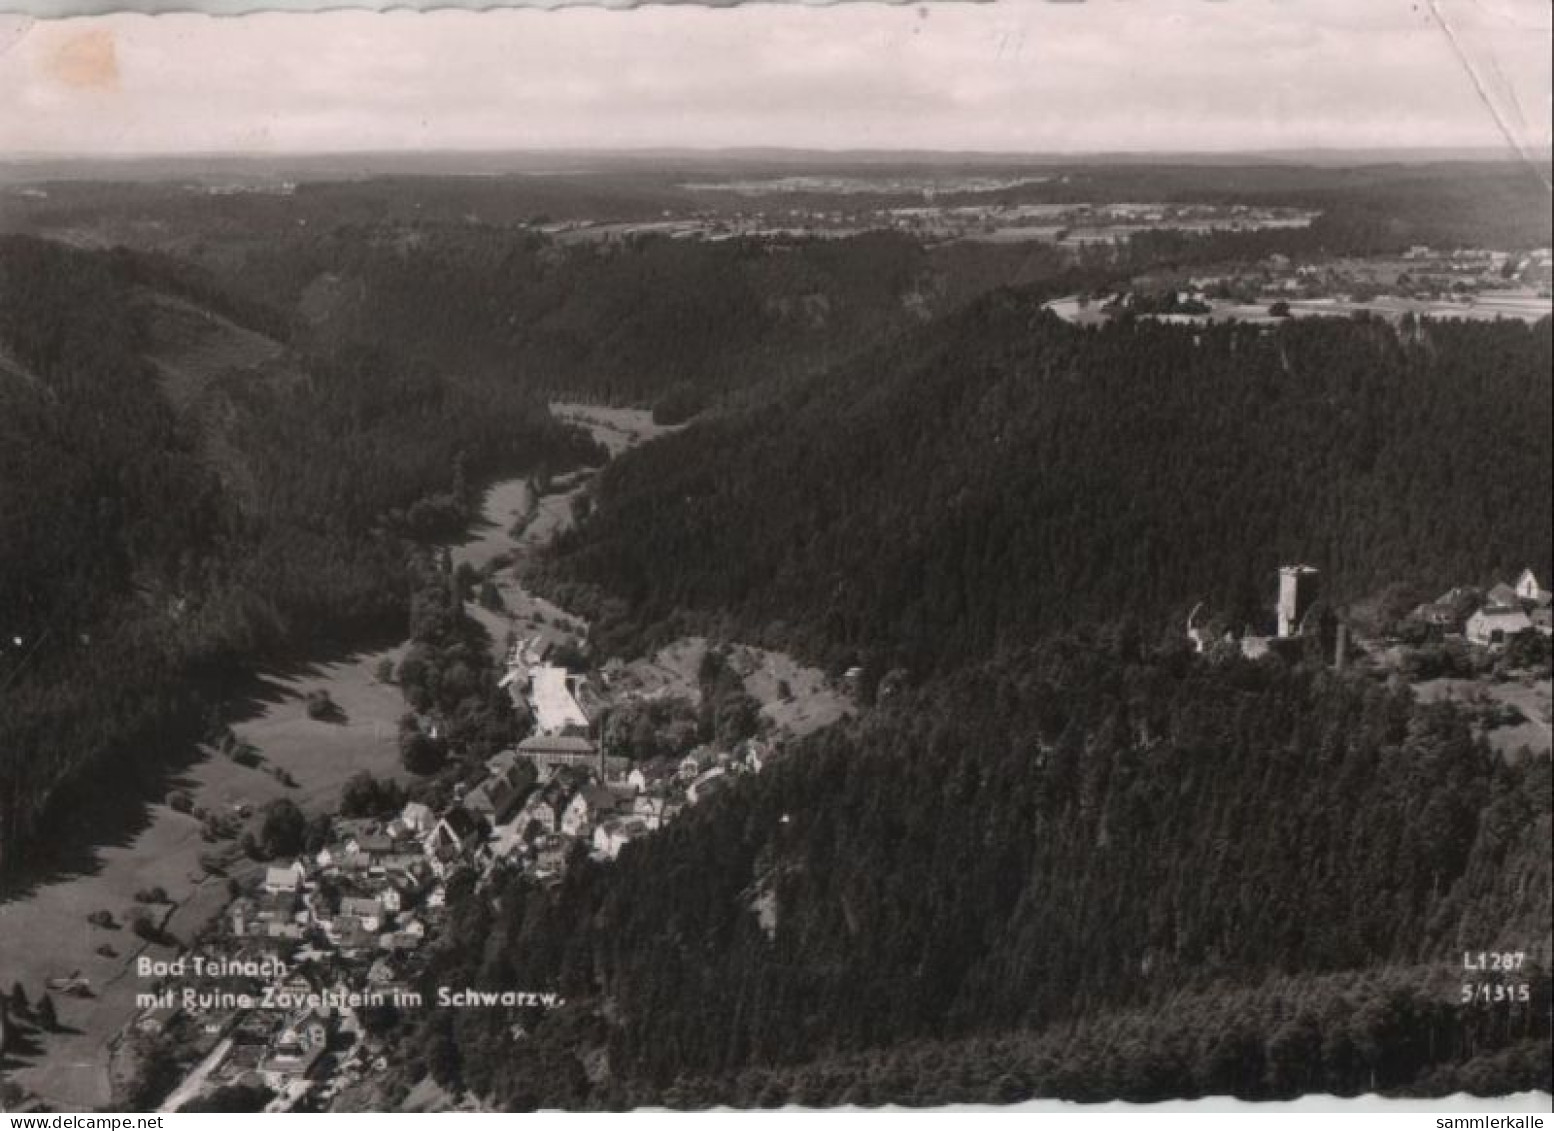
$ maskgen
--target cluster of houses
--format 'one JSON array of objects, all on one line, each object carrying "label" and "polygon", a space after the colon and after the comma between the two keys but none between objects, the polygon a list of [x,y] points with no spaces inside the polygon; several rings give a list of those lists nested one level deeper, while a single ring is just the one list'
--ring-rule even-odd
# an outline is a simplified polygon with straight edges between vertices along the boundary
[{"label": "cluster of houses", "polygon": [[581,678],[545,661],[546,643],[537,636],[513,646],[502,685],[535,723],[530,738],[495,756],[437,807],[414,799],[393,816],[333,818],[325,845],[297,859],[270,864],[260,882],[229,904],[218,931],[209,933],[179,962],[218,963],[234,972],[219,979],[164,977],[155,984],[135,1025],[143,1033],[191,1042],[202,1063],[179,1091],[180,1102],[201,1091],[230,1084],[262,1085],[277,1093],[279,1106],[289,1106],[326,1076],[339,1082],[370,1070],[371,1041],[362,1041],[364,1006],[420,1004],[417,990],[429,943],[445,921],[448,885],[462,873],[479,886],[516,871],[544,885],[560,882],[570,862],[582,857],[613,861],[630,843],[648,835],[770,761],[771,747],[752,738],[727,751],[701,746],[680,758],[638,763],[605,752],[591,737]]},{"label": "cluster of houses", "polygon": [[612,860],[630,843],[661,828],[685,809],[724,791],[742,774],[759,772],[772,756],[768,745],[751,739],[725,752],[702,746],[682,758],[635,764],[602,754],[586,735],[537,735],[491,758],[475,786],[458,790],[441,812],[415,800],[389,818],[334,818],[328,843],[314,854],[268,866],[259,885],[230,903],[221,929],[190,954],[242,972],[228,979],[158,984],[158,999],[135,1023],[143,1033],[161,1034],[173,1027],[206,1043],[203,1087],[260,1083],[292,1101],[315,1084],[330,1050],[362,1044],[343,1037],[361,1032],[360,1006],[414,1003],[423,948],[444,921],[448,882],[465,870],[481,885],[503,870],[517,869],[544,884],[558,882],[577,855]]},{"label": "cluster of houses", "polygon": [[[221,927],[181,960],[181,968],[195,972],[157,985],[157,1002],[136,1020],[138,1031],[157,1036],[177,1027],[181,1035],[212,1044],[201,1067],[204,1089],[232,1085],[262,1085],[290,1102],[315,1085],[329,1051],[359,1044],[361,1006],[414,1002],[420,950],[445,915],[446,881],[483,839],[483,827],[472,811],[456,805],[440,815],[413,801],[391,820],[335,818],[328,844],[312,855],[268,866],[257,886],[228,905]],[[199,971],[215,968],[236,972],[215,979]]]},{"label": "cluster of houses", "polygon": [[[176,1034],[203,1056],[194,1078],[185,1082],[183,1101],[202,1091],[231,1086],[264,1087],[277,1094],[281,1106],[290,1106],[323,1078],[329,1056],[349,1048],[361,1056],[362,1005],[398,1004],[417,995],[408,987],[413,965],[403,954],[355,944],[337,950],[315,934],[297,938],[288,930],[270,930],[279,918],[255,919],[253,902],[232,912],[232,931],[214,935],[196,946],[189,955],[234,971],[220,976],[183,973],[155,984],[156,1005],[143,1011],[133,1023],[137,1032],[154,1038]],[[292,925],[298,925],[308,906],[323,900],[314,881],[288,895],[278,875],[269,877],[261,901],[273,908],[292,904]],[[369,915],[364,900],[352,913]]]},{"label": "cluster of houses", "polygon": [[[581,701],[586,692],[582,678],[546,661],[547,644],[535,635],[512,645],[501,686],[530,713],[534,732],[513,751],[493,759],[490,778],[459,801],[488,825],[491,835],[470,861],[484,875],[498,867],[519,867],[544,882],[558,879],[572,853],[582,851],[613,860],[628,843],[663,827],[686,806],[705,799],[725,787],[739,773],[759,771],[770,754],[765,744],[752,740],[723,753],[700,747],[678,761],[634,765],[629,759],[605,752],[588,734],[591,720]],[[517,759],[534,767],[535,788],[526,792],[503,785],[510,764],[502,759]]]},{"label": "cluster of houses", "polygon": [[702,746],[677,761],[668,759],[636,764],[597,752],[590,741],[572,736],[566,743],[536,735],[519,746],[519,756],[531,755],[540,780],[512,814],[495,823],[481,866],[483,871],[516,865],[543,882],[559,878],[570,855],[581,850],[603,859],[614,859],[627,844],[668,824],[689,805],[699,804],[732,784],[740,774],[759,772],[770,758],[770,749],[759,740],[748,740],[725,752]]},{"label": "cluster of houses", "polygon": [[1513,586],[1502,582],[1486,591],[1456,586],[1433,601],[1418,605],[1411,614],[1414,620],[1449,634],[1459,633],[1472,644],[1491,648],[1501,646],[1520,633],[1531,629],[1547,635],[1554,633],[1554,619],[1551,615],[1551,592],[1542,587],[1532,569],[1524,569]]}]

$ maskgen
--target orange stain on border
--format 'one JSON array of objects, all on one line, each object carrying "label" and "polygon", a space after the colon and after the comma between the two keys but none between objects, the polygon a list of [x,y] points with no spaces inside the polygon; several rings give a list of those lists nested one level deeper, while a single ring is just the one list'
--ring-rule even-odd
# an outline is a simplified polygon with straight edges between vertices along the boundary
[{"label": "orange stain on border", "polygon": [[115,38],[112,32],[101,28],[70,35],[58,44],[45,58],[45,69],[50,76],[63,85],[77,89],[96,90],[116,90],[119,84],[119,73]]}]

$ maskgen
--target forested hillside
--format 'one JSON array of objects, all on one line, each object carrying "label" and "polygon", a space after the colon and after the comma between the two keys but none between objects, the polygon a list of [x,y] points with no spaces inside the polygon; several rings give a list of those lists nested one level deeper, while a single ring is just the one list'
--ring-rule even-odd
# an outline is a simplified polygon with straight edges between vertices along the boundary
[{"label": "forested hillside", "polygon": [[522,384],[546,393],[649,406],[672,390],[689,388],[707,401],[769,379],[826,369],[876,341],[950,310],[999,285],[1051,279],[1055,288],[1098,282],[1107,275],[1066,271],[1056,248],[961,245],[930,250],[907,236],[876,232],[845,239],[677,241],[662,236],[568,243],[526,230],[422,226],[412,231],[340,225],[326,234],[289,237],[249,253],[231,277],[247,292],[271,296],[294,310],[298,336],[324,345],[341,339],[372,341],[410,358]]},{"label": "forested hillside", "polygon": [[[1310,667],[1236,661],[1224,665],[1106,635],[1050,640],[896,701],[856,727],[817,734],[770,771],[625,851],[613,867],[579,861],[557,891],[514,880],[489,899],[466,895],[427,984],[562,990],[571,1005],[514,1033],[503,1011],[447,1010],[402,1018],[410,1063],[505,1106],[985,1100],[1045,1096],[1151,1099],[1204,1093],[1270,1097],[1306,1092],[1509,1090],[1549,1086],[1550,777],[1547,758],[1510,766],[1476,742],[1454,706],[1418,706],[1407,691]],[[1463,950],[1526,951],[1527,1003],[1460,1005]]]},{"label": "forested hillside", "polygon": [[1422,599],[1454,584],[1493,582],[1530,566],[1546,577],[1551,547],[1550,324],[1431,322],[1398,330],[1378,319],[1181,328],[1138,319],[1085,330],[1042,312],[1034,296],[1006,291],[742,414],[705,422],[630,455],[606,470],[589,521],[558,544],[544,581],[571,605],[596,613],[606,649],[690,627],[802,650],[835,665],[873,657],[879,670],[902,664],[920,674],[978,659],[1066,626],[1133,618],[1150,632],[1178,628],[1200,598],[1234,627],[1268,619],[1278,564],[1300,560],[1320,567],[1328,596],[1337,604],[1395,586]]},{"label": "forested hillside", "polygon": [[[466,520],[474,485],[497,472],[598,459],[592,441],[554,423],[542,404],[514,385],[460,379],[358,348],[308,356],[226,320],[246,314],[242,302],[188,305],[213,283],[134,256],[83,253],[36,240],[0,242],[0,571],[0,852],[21,846],[64,786],[104,772],[129,780],[199,728],[206,693],[259,657],[293,654],[306,643],[404,627],[408,594],[404,541],[445,534]],[[257,369],[200,367],[195,351],[180,347],[170,308],[241,343],[267,342]]]},{"label": "forested hillside", "polygon": [[[1403,251],[1413,245],[1525,248],[1549,243],[1547,196],[1533,170],[1508,162],[1337,167],[1267,162],[1211,164],[1056,164],[1044,161],[947,162],[926,154],[890,159],[772,153],[574,158],[463,155],[453,163],[460,175],[436,175],[443,157],[235,161],[207,166],[170,162],[161,176],[124,165],[115,174],[134,181],[58,180],[7,195],[1,227],[164,253],[208,268],[226,293],[282,319],[293,339],[323,350],[365,340],[421,363],[612,403],[651,405],[669,394],[692,408],[772,378],[822,371],[927,318],[947,313],[998,286],[1042,283],[1069,291],[1101,287],[1148,269],[1254,263],[1276,253],[1306,261]],[[1243,208],[1300,208],[1312,213],[1310,226],[1234,231],[1145,230],[1119,245],[1073,249],[1042,242],[1000,243],[858,228],[897,224],[926,204],[951,210],[1140,202]],[[690,225],[695,238],[670,238],[675,225]]]}]

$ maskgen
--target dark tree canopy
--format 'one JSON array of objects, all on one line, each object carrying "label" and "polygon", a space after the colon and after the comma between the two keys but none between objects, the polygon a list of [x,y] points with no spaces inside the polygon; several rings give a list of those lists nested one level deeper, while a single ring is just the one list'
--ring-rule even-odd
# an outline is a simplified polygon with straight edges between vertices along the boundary
[{"label": "dark tree canopy", "polygon": [[1551,464],[1551,324],[1434,322],[1401,331],[1380,320],[1298,320],[1271,328],[1233,324],[1189,328],[1138,321],[1085,330],[1062,323],[1021,294],[1002,294],[761,406],[701,423],[616,460],[605,472],[591,518],[557,545],[550,567],[536,576],[565,604],[600,617],[593,641],[608,653],[698,627],[802,651],[823,664],[858,662],[880,674],[899,664],[923,676],[1068,627],[1133,617],[1150,634],[1178,630],[1199,599],[1236,628],[1269,622],[1279,564],[1317,564],[1329,601],[1340,606],[1402,583],[1429,597],[1450,587],[1513,579],[1524,566],[1549,577],[1554,531],[1546,501],[1554,492]]}]

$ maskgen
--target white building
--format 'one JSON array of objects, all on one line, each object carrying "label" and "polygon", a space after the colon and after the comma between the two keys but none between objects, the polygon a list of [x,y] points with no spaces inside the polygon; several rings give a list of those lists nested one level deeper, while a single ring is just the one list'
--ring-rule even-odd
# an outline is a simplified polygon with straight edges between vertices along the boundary
[{"label": "white building", "polygon": [[1483,646],[1501,645],[1520,632],[1533,627],[1533,622],[1521,608],[1485,606],[1474,613],[1467,621],[1464,633],[1470,642]]},{"label": "white building", "polygon": [[587,729],[589,721],[574,697],[567,669],[552,665],[538,665],[530,669],[530,697],[535,719],[536,733],[543,736],[558,735],[572,728]]}]

